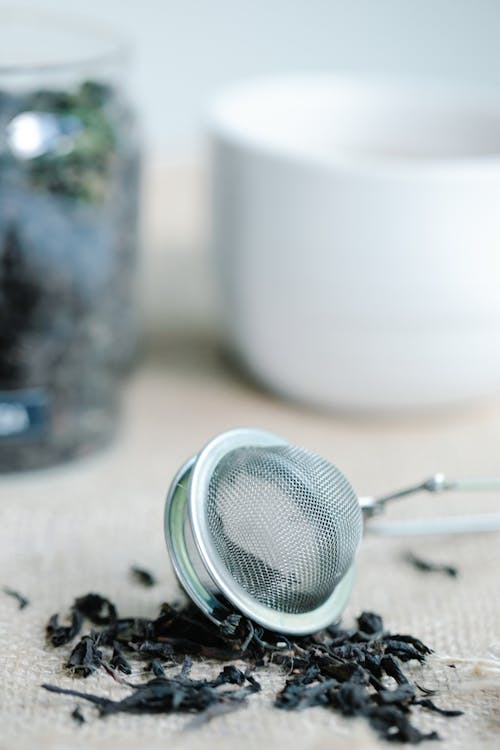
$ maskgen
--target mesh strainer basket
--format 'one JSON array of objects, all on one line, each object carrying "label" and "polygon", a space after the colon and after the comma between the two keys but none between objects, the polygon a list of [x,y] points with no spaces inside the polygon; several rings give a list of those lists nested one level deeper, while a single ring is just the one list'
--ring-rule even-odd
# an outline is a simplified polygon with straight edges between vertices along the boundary
[{"label": "mesh strainer basket", "polygon": [[293,634],[304,634],[317,631],[336,620],[345,606],[352,587],[355,555],[362,537],[362,512],[356,493],[341,472],[326,460],[266,431],[254,429],[238,429],[226,432],[213,439],[202,451],[183,466],[174,479],[168,493],[165,511],[165,535],[174,567],[181,584],[195,604],[213,621],[219,623],[236,610],[270,630]]}]

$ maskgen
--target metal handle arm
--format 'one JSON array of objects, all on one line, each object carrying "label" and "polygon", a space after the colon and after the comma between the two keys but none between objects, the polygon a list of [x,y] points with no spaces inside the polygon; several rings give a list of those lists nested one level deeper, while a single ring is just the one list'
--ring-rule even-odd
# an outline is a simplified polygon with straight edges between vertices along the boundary
[{"label": "metal handle arm", "polygon": [[[359,499],[365,519],[370,519],[383,511],[387,503],[421,492],[438,493],[451,490],[476,491],[495,490],[500,492],[500,477],[490,478],[451,480],[439,473],[420,483],[376,498],[372,497],[364,497]],[[500,514],[492,514],[476,518],[472,515],[455,519],[430,519],[423,522],[419,519],[372,524],[368,528],[376,533],[387,534],[454,533],[481,531],[494,531],[500,529]]]}]

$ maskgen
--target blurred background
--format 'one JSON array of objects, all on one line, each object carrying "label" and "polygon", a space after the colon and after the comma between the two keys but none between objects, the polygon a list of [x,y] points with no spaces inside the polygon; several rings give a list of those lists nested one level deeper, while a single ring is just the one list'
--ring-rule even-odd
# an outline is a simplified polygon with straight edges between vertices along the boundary
[{"label": "blurred background", "polygon": [[[123,33],[134,46],[134,63],[130,70],[130,86],[143,128],[147,175],[144,228],[146,239],[143,250],[156,260],[152,265],[143,264],[142,285],[143,321],[150,334],[160,336],[166,320],[172,326],[182,313],[185,324],[211,332],[214,327],[215,303],[205,254],[192,263],[191,254],[206,238],[206,219],[204,111],[212,96],[222,88],[253,76],[302,71],[335,71],[402,74],[500,86],[500,50],[498,43],[500,4],[494,0],[350,0],[210,0],[145,0],[141,2],[116,0],[73,2],[71,9]],[[176,283],[170,284],[168,296],[160,279],[190,274],[192,291],[187,298]],[[33,0],[28,7],[68,12],[68,5],[62,0]],[[161,196],[168,190],[168,207]]]},{"label": "blurred background", "polygon": [[[133,53],[130,63],[125,66],[125,93],[137,117],[142,164],[141,211],[139,254],[140,351],[150,346],[166,348],[179,339],[196,350],[200,342],[217,342],[222,336],[219,299],[216,284],[217,271],[210,249],[213,217],[207,113],[209,104],[220,91],[254,78],[292,73],[329,73],[392,78],[404,81],[414,79],[447,82],[459,87],[489,87],[500,92],[499,4],[493,0],[377,0],[353,0],[349,3],[338,0],[238,0],[182,0],[146,0],[129,2],[88,0],[72,4],[71,12],[100,28],[117,33],[129,42]],[[69,8],[62,0],[31,0],[30,5],[16,4],[17,16],[37,11],[67,15]],[[457,298],[463,293],[460,284],[471,275],[466,270],[461,281],[444,279]],[[31,55],[36,58],[37,46],[46,42],[30,37]],[[229,224],[234,211],[226,199],[225,221]],[[384,270],[389,292],[398,286]],[[389,259],[379,267],[394,270]],[[416,255],[412,256],[417,264],[420,250],[415,241]],[[495,202],[490,196],[484,212]],[[222,316],[233,317],[228,306]],[[431,242],[423,255],[433,253]],[[10,213],[5,209],[7,231]],[[57,207],[65,222],[64,208]]]},{"label": "blurred background", "polygon": [[[207,211],[204,172],[206,161],[204,115],[208,103],[216,92],[243,79],[276,73],[330,71],[419,76],[463,82],[500,85],[500,49],[498,45],[500,6],[495,0],[350,0],[210,0],[146,0],[142,2],[113,0],[74,2],[70,9],[122,33],[134,46],[134,62],[130,69],[130,89],[143,128],[147,181],[144,208],[145,253],[156,260],[151,264],[143,263],[142,286],[143,321],[150,335],[161,335],[167,320],[171,326],[183,315],[184,324],[207,331],[214,330],[215,302],[206,255],[199,255],[193,264],[191,254],[205,244]],[[33,0],[28,7],[68,12],[68,5],[62,0]],[[169,295],[164,294],[163,278],[182,278],[189,273],[191,293],[186,296],[177,282],[169,285]],[[168,202],[162,197],[167,190]]]},{"label": "blurred background", "polygon": [[[71,11],[99,21],[127,36],[135,47],[135,61],[131,75],[131,87],[142,117],[148,154],[155,162],[197,157],[202,137],[203,107],[216,91],[243,78],[286,72],[326,70],[421,75],[473,82],[500,84],[500,52],[498,44],[500,5],[496,0],[353,0],[212,0],[152,0],[121,2],[117,0],[88,0],[71,3]],[[27,7],[68,12],[68,4],[62,0],[32,0]]]}]

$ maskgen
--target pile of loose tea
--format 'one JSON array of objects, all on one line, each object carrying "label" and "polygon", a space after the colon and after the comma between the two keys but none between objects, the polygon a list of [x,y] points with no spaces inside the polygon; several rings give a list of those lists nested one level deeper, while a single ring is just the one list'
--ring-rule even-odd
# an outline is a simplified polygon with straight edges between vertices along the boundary
[{"label": "pile of loose tea", "polygon": [[[116,700],[81,689],[67,689],[44,683],[45,690],[74,697],[93,704],[101,717],[120,712],[139,714],[179,712],[197,713],[206,718],[234,709],[259,690],[265,667],[271,663],[281,665],[285,676],[283,686],[275,697],[274,706],[282,710],[301,710],[311,706],[322,706],[348,717],[363,717],[383,739],[416,744],[424,740],[440,738],[436,732],[424,733],[413,722],[417,710],[433,711],[449,717],[463,713],[439,708],[430,697],[433,693],[413,681],[404,667],[411,662],[422,663],[432,651],[415,636],[387,632],[380,615],[364,611],[357,619],[357,626],[347,630],[335,624],[314,635],[303,637],[290,637],[264,630],[235,612],[218,627],[206,619],[191,604],[180,606],[163,604],[156,619],[119,616],[116,606],[108,599],[94,592],[75,599],[67,618],[62,623],[57,613],[51,617],[47,626],[48,643],[57,648],[71,644],[70,652],[64,658],[66,670],[76,677],[87,678],[98,670],[103,670],[130,691],[123,699]],[[194,660],[220,662],[222,668],[214,679],[193,679],[189,674]],[[131,677],[139,663],[151,676],[138,683]],[[77,705],[71,714],[77,723],[86,720]],[[145,577],[134,574],[136,579],[147,585]],[[166,668],[175,668],[174,676],[167,675]],[[83,631],[86,623],[92,624],[92,629]],[[244,664],[244,670],[230,662]]]}]

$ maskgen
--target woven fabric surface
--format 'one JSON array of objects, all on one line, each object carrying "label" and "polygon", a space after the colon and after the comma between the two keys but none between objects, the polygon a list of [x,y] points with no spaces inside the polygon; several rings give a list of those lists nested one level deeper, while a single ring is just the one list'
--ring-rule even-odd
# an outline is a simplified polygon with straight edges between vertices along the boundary
[{"label": "woven fabric surface", "polygon": [[[322,415],[275,399],[237,380],[220,365],[209,347],[172,347],[137,373],[127,389],[123,421],[115,443],[101,454],[46,471],[0,479],[0,585],[17,589],[30,599],[30,605],[21,611],[14,599],[0,593],[0,749],[41,748],[224,748],[228,747],[371,748],[383,745],[362,721],[345,720],[328,709],[317,708],[291,713],[273,708],[273,698],[286,678],[279,666],[257,670],[263,691],[250,697],[240,710],[201,723],[194,715],[112,716],[101,720],[93,707],[75,699],[47,693],[39,687],[43,681],[120,698],[125,690],[103,671],[82,681],[68,676],[62,666],[70,648],[53,649],[45,643],[44,629],[53,612],[66,612],[75,597],[94,590],[114,600],[121,615],[155,617],[162,602],[181,598],[164,545],[162,516],[165,492],[177,468],[219,431],[236,426],[257,426],[271,430],[332,460],[351,480],[360,495],[384,492],[417,481],[436,471],[463,476],[491,476],[499,473],[500,403],[461,412],[388,421]],[[348,624],[364,609],[382,614],[388,630],[415,634],[435,650],[427,665],[414,670],[415,681],[437,691],[436,704],[464,710],[464,716],[452,719],[421,711],[414,716],[419,728],[439,731],[442,748],[498,748],[500,733],[500,588],[498,583],[500,533],[405,539],[371,537],[367,533],[359,555],[356,585],[343,622]],[[462,495],[419,497],[393,505],[387,516],[394,518],[500,511],[499,495],[469,493]],[[402,559],[406,549],[427,558],[457,565],[459,577],[418,572]],[[134,564],[152,570],[159,582],[149,590],[131,580],[129,569]],[[214,675],[221,666],[205,662],[194,664],[193,676]],[[87,721],[79,727],[70,715],[78,702]]]}]

